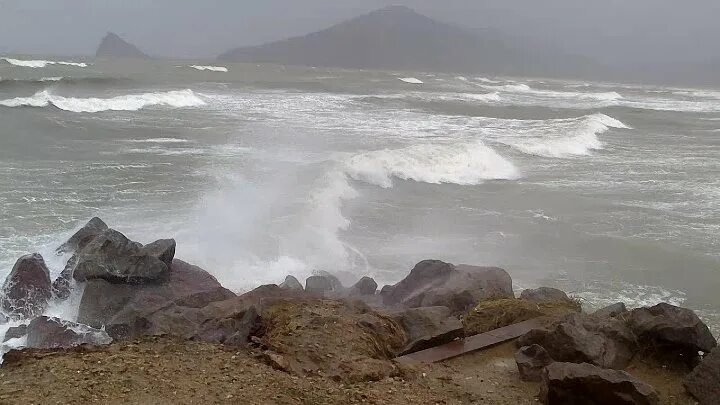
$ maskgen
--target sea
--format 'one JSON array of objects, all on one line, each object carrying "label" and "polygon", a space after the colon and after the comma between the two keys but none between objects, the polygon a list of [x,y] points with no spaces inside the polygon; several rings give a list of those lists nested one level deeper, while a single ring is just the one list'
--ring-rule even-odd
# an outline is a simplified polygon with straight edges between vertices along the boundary
[{"label": "sea", "polygon": [[[623,300],[630,308],[665,302],[693,308],[718,336],[720,332],[720,90],[665,86],[414,72],[371,71],[192,61],[139,61],[5,56],[0,59],[0,281],[21,255],[40,251],[55,278],[68,258],[54,255],[54,248],[95,215],[142,244],[170,236],[178,241],[176,256],[205,268],[227,287],[239,293],[292,275],[302,279],[321,269],[336,274],[348,285],[366,274],[382,285],[398,282],[422,259],[438,259],[458,264],[501,266],[511,274],[516,290],[539,286],[559,287],[581,300],[587,311]],[[48,313],[72,320],[77,314],[77,294],[70,301],[51,305]]]}]

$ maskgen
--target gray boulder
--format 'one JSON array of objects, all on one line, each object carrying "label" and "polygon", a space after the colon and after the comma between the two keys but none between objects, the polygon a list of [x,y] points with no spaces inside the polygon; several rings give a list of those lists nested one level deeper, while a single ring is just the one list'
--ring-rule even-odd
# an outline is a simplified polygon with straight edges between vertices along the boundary
[{"label": "gray boulder", "polygon": [[73,276],[76,281],[82,282],[95,279],[103,279],[112,283],[125,283],[130,284],[156,281],[167,278],[175,249],[175,240],[161,240],[150,244],[144,247],[140,244],[129,240],[122,234],[112,229],[108,229],[94,239],[78,253],[77,263],[73,272]]},{"label": "gray boulder", "polygon": [[314,275],[307,278],[306,281],[305,291],[316,296],[326,297],[340,294],[342,292],[343,288],[337,279],[330,275],[324,274],[326,275]]},{"label": "gray boulder", "polygon": [[526,381],[541,381],[543,369],[554,361],[545,349],[541,346],[534,344],[535,345],[521,347],[514,356],[517,365],[521,380]]},{"label": "gray boulder", "polygon": [[385,305],[395,305],[399,304],[410,307],[446,306],[455,314],[462,313],[473,307],[481,300],[489,298],[513,298],[512,280],[505,270],[493,267],[482,267],[463,265],[457,266],[437,260],[427,260],[417,264],[406,278],[393,286],[383,288],[382,297]]},{"label": "gray boulder", "polygon": [[68,239],[64,244],[57,248],[57,253],[59,254],[75,252],[83,248],[93,240],[93,239],[109,229],[108,227],[100,218],[94,217],[85,225]]},{"label": "gray boulder", "polygon": [[636,379],[625,371],[604,369],[587,363],[580,364],[570,363],[552,363],[545,368],[542,377],[540,400],[545,404],[552,405],[559,404],[608,405],[654,405],[659,404],[659,396],[653,387]]},{"label": "gray boulder", "polygon": [[529,346],[537,344],[545,348],[553,359],[560,362],[589,363],[605,368],[622,369],[628,365],[636,349],[635,337],[623,321],[612,318],[598,318],[583,314],[570,314],[545,328],[532,330],[518,339],[519,346]]},{"label": "gray boulder", "polygon": [[179,260],[173,260],[168,279],[160,282],[134,285],[128,284],[114,284],[102,278],[87,280],[80,304],[78,321],[96,328],[106,327],[109,334],[116,339],[127,339],[149,334],[168,334],[180,336],[195,332],[197,321],[192,310],[202,308],[213,302],[226,300],[236,296],[232,292],[222,287],[213,276],[202,269]]},{"label": "gray boulder", "polygon": [[452,316],[451,310],[446,307],[419,307],[395,312],[390,314],[391,318],[399,324],[405,331],[408,338],[408,342],[405,347],[399,354],[403,355],[447,343],[464,336],[464,330],[462,322],[458,319]]},{"label": "gray boulder", "polygon": [[7,330],[3,339],[3,343],[4,343],[12,339],[21,338],[27,334],[28,325],[23,324],[15,327],[11,327]]},{"label": "gray boulder", "polygon": [[349,296],[353,297],[372,296],[376,294],[377,289],[378,285],[372,278],[368,277],[363,277],[355,284],[349,289]]},{"label": "gray boulder", "polygon": [[32,320],[27,327],[27,339],[26,346],[31,348],[48,349],[68,348],[84,344],[99,345],[106,345],[112,342],[112,340],[105,331],[92,328],[88,326],[49,317],[41,316]]},{"label": "gray boulder", "polygon": [[301,283],[293,276],[289,275],[285,278],[284,282],[279,285],[280,288],[294,290],[303,290],[303,287]]},{"label": "gray boulder", "polygon": [[615,317],[628,311],[624,303],[619,302],[600,309],[594,312],[593,315],[597,317]]},{"label": "gray boulder", "polygon": [[51,296],[51,285],[49,271],[42,256],[38,254],[22,256],[16,263],[6,279],[2,288],[2,297],[0,305],[5,312],[12,318],[30,318],[41,314],[45,309]]},{"label": "gray boulder", "polygon": [[720,399],[720,349],[715,349],[700,362],[686,378],[684,382],[684,386],[690,394],[698,400],[700,405],[710,405],[717,404]]},{"label": "gray boulder", "polygon": [[67,299],[70,295],[72,290],[72,279],[74,270],[77,264],[78,258],[77,254],[74,254],[68,261],[65,267],[57,279],[53,281],[51,289],[54,297],[61,300]]},{"label": "gray boulder", "polygon": [[639,308],[631,311],[628,320],[630,326],[641,342],[648,345],[653,345],[665,351],[670,350],[676,350],[692,356],[697,355],[698,350],[708,353],[717,346],[717,342],[708,328],[693,311],[665,303],[661,303],[652,307],[646,308]]},{"label": "gray boulder", "polygon": [[561,301],[565,301],[570,300],[566,293],[558,289],[547,287],[541,287],[534,289],[527,289],[521,292],[520,299],[521,299],[533,302],[544,302]]},{"label": "gray boulder", "polygon": [[7,317],[4,314],[0,313],[0,325],[7,323],[8,321]]}]

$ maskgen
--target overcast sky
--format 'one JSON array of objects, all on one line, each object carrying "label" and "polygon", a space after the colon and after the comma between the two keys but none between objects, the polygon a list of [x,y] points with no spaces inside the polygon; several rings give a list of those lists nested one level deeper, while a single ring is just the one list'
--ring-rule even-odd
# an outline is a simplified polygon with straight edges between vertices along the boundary
[{"label": "overcast sky", "polygon": [[152,0],[0,0],[0,52],[70,55],[93,54],[100,39],[107,31],[114,31],[153,55],[185,57],[213,57],[233,47],[259,44],[324,28],[342,20],[391,4],[403,4],[431,17],[470,28],[491,28],[513,35],[543,41],[571,53],[585,55],[607,64],[647,65],[698,64],[720,60],[720,0],[393,0]]}]

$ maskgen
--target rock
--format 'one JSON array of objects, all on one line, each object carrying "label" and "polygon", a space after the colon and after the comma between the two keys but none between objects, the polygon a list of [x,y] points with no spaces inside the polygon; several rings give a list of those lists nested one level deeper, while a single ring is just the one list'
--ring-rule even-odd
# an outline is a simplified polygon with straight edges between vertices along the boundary
[{"label": "rock", "polygon": [[283,283],[279,285],[280,288],[294,290],[303,290],[303,287],[301,283],[294,276],[288,275],[285,279]]},{"label": "rock", "polygon": [[454,314],[459,314],[475,306],[480,300],[495,297],[514,297],[512,287],[512,281],[508,273],[499,268],[462,265],[457,266],[436,260],[427,260],[417,264],[406,278],[390,288],[384,290],[382,295],[384,303],[388,305],[401,304],[410,307],[443,306],[449,307]]},{"label": "rock", "polygon": [[597,317],[615,317],[623,313],[627,312],[627,309],[624,303],[619,302],[600,309],[594,312],[593,315]]},{"label": "rock", "polygon": [[16,263],[6,279],[2,289],[2,300],[0,304],[3,310],[14,319],[24,317],[29,318],[41,314],[45,309],[51,296],[51,286],[49,272],[42,256],[38,254],[22,256]]},{"label": "rock", "polygon": [[701,361],[701,362],[686,378],[684,382],[684,386],[690,394],[698,400],[700,405],[709,405],[716,404],[720,395],[720,349],[715,349]]},{"label": "rock", "polygon": [[542,372],[545,367],[553,362],[553,360],[546,350],[541,346],[534,344],[535,345],[521,347],[514,356],[517,365],[521,380],[526,381],[541,381],[542,377]]},{"label": "rock", "polygon": [[221,286],[214,277],[202,269],[179,260],[174,260],[167,280],[157,283],[133,285],[127,284],[113,284],[101,278],[87,281],[80,304],[78,321],[96,328],[106,327],[109,334],[116,339],[125,339],[150,334],[169,334],[184,337],[195,332],[199,321],[196,317],[198,310],[213,302],[226,300],[235,297],[233,293]]},{"label": "rock", "polygon": [[534,329],[519,338],[518,342],[519,346],[529,346],[537,344],[545,348],[553,359],[560,362],[589,363],[605,368],[622,369],[628,365],[636,348],[635,337],[623,321],[612,318],[598,318],[583,314],[571,314],[542,329]]},{"label": "rock", "polygon": [[603,405],[607,404],[620,405],[652,405],[659,404],[659,397],[653,387],[636,379],[624,371],[604,369],[585,363],[581,364],[567,363],[552,363],[543,371],[540,399],[543,403],[550,405],[561,404],[572,404]]},{"label": "rock", "polygon": [[4,314],[0,313],[0,325],[3,324],[7,323],[8,321],[7,317]]},{"label": "rock", "polygon": [[363,277],[354,285],[350,288],[349,295],[352,296],[370,296],[375,295],[378,286],[376,282],[372,278],[368,277]]},{"label": "rock", "polygon": [[4,337],[3,342],[4,343],[12,339],[20,338],[26,335],[28,329],[28,325],[23,324],[16,327],[10,327],[6,332]]},{"label": "rock", "polygon": [[533,302],[546,302],[555,301],[570,300],[566,293],[558,289],[547,287],[541,287],[534,289],[527,289],[521,292],[520,299],[521,299]]},{"label": "rock", "polygon": [[149,57],[135,46],[127,42],[114,33],[108,33],[102,40],[96,52],[96,57],[115,58],[128,58],[145,59]]},{"label": "rock", "polygon": [[717,342],[706,325],[702,322],[694,312],[688,309],[682,308],[665,303],[661,303],[652,307],[646,308],[639,308],[631,311],[629,317],[629,325],[642,343],[661,347],[664,351],[675,350],[695,356],[699,350],[709,354],[717,346]]},{"label": "rock", "polygon": [[129,240],[122,234],[112,229],[108,229],[94,239],[78,253],[78,259],[73,275],[75,280],[81,282],[94,279],[103,279],[112,283],[128,283],[128,284],[157,281],[168,276],[170,269],[168,265],[171,261],[174,254],[175,244],[174,240],[161,240],[144,247],[140,244]]},{"label": "rock", "polygon": [[214,343],[220,343],[225,345],[243,347],[247,345],[251,336],[254,336],[259,330],[261,326],[261,319],[256,306],[251,306],[245,309],[241,316],[229,317],[219,317],[205,321],[199,329],[197,334],[193,336],[193,339]]},{"label": "rock", "polygon": [[112,342],[112,340],[105,331],[93,328],[83,325],[44,316],[40,316],[32,320],[27,328],[27,339],[26,346],[32,348],[47,349],[68,348],[84,344],[101,345],[106,345]]},{"label": "rock", "polygon": [[330,278],[323,276],[309,276],[306,281],[305,291],[311,294],[319,296],[325,296],[329,294],[334,291],[333,286],[332,280]]},{"label": "rock", "polygon": [[280,371],[289,372],[290,370],[290,365],[289,361],[279,354],[275,353],[271,351],[263,351],[261,358],[266,364],[275,369]]},{"label": "rock", "polygon": [[62,245],[56,249],[58,254],[76,252],[82,249],[94,239],[105,231],[109,229],[108,227],[100,218],[94,217],[84,226],[73,235]]},{"label": "rock", "polygon": [[464,336],[463,324],[460,320],[452,316],[450,308],[445,307],[422,307],[418,308],[413,308],[390,314],[391,318],[403,328],[408,338],[408,342],[404,348],[400,351],[399,355],[407,354],[422,350],[450,342],[456,339]]},{"label": "rock", "polygon": [[54,297],[61,300],[67,299],[70,295],[72,290],[72,283],[73,273],[76,266],[78,258],[77,254],[74,254],[68,261],[65,267],[57,279],[52,284],[51,290]]}]

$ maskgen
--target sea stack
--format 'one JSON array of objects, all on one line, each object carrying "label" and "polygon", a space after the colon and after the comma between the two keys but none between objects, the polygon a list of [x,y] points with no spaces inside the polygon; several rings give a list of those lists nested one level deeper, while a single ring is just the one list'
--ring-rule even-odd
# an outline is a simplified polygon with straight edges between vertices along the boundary
[{"label": "sea stack", "polygon": [[109,32],[102,40],[96,52],[97,57],[126,58],[145,59],[150,57],[143,52],[136,46],[127,42],[117,35],[113,33]]}]

